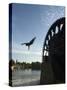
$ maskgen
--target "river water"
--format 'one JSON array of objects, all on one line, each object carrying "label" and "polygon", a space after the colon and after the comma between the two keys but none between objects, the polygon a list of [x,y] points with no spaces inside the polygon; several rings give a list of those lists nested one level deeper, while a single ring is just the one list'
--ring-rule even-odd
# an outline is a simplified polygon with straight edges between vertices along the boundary
[{"label": "river water", "polygon": [[40,72],[41,74],[40,70],[34,70],[28,69],[30,70],[17,70],[13,72],[12,73],[12,86],[23,86],[34,85],[38,85],[40,81]]}]

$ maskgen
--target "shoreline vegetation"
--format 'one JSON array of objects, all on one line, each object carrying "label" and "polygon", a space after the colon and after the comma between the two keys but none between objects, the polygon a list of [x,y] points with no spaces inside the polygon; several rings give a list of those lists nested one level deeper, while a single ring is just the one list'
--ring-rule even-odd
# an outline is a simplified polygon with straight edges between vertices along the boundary
[{"label": "shoreline vegetation", "polygon": [[39,62],[34,62],[28,63],[24,62],[20,62],[16,60],[16,63],[12,58],[9,62],[9,69],[11,69],[13,71],[21,69],[22,70],[28,69],[35,70],[41,70],[41,63]]}]

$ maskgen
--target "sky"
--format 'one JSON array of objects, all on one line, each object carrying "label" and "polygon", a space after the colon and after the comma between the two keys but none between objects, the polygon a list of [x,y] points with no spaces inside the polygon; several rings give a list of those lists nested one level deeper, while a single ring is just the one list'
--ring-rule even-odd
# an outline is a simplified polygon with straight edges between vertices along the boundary
[{"label": "sky", "polygon": [[[40,5],[24,4],[20,4],[14,3],[16,4],[12,4],[12,59],[16,61],[17,60],[21,62],[30,62],[28,63],[39,61],[37,62],[42,62],[42,50],[44,41],[47,33],[51,25],[58,19],[65,16],[65,10],[64,12],[65,7],[61,6],[56,6]],[[24,45],[22,47],[21,43],[24,43],[29,41],[34,37],[36,37],[36,39],[33,44],[32,46],[31,44],[30,50],[27,49],[29,48]]]}]

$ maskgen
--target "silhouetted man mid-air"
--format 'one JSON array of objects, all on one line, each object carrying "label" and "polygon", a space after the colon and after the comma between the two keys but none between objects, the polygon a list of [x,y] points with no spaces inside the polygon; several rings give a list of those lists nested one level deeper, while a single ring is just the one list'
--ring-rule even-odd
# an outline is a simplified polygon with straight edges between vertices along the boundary
[{"label": "silhouetted man mid-air", "polygon": [[36,38],[35,36],[30,42],[26,43],[21,43],[21,45],[25,45],[28,46],[28,50],[29,50],[31,45],[32,45]]}]

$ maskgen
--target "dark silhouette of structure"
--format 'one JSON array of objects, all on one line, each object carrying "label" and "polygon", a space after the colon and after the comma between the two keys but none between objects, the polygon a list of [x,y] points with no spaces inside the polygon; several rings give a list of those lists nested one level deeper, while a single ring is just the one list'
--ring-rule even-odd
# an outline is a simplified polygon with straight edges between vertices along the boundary
[{"label": "dark silhouette of structure", "polygon": [[36,38],[35,36],[30,42],[25,43],[21,43],[21,45],[25,45],[28,46],[28,51],[30,48],[30,47],[34,42]]},{"label": "dark silhouette of structure", "polygon": [[13,86],[12,85],[12,68],[11,70],[12,65],[16,65],[15,64],[14,60],[11,59],[9,62],[9,85]]},{"label": "dark silhouette of structure", "polygon": [[48,31],[45,39],[43,47],[42,60],[43,61],[42,64],[41,71],[41,75],[40,84],[52,84],[65,83],[65,18],[64,17],[59,19],[55,22],[54,22]]}]

